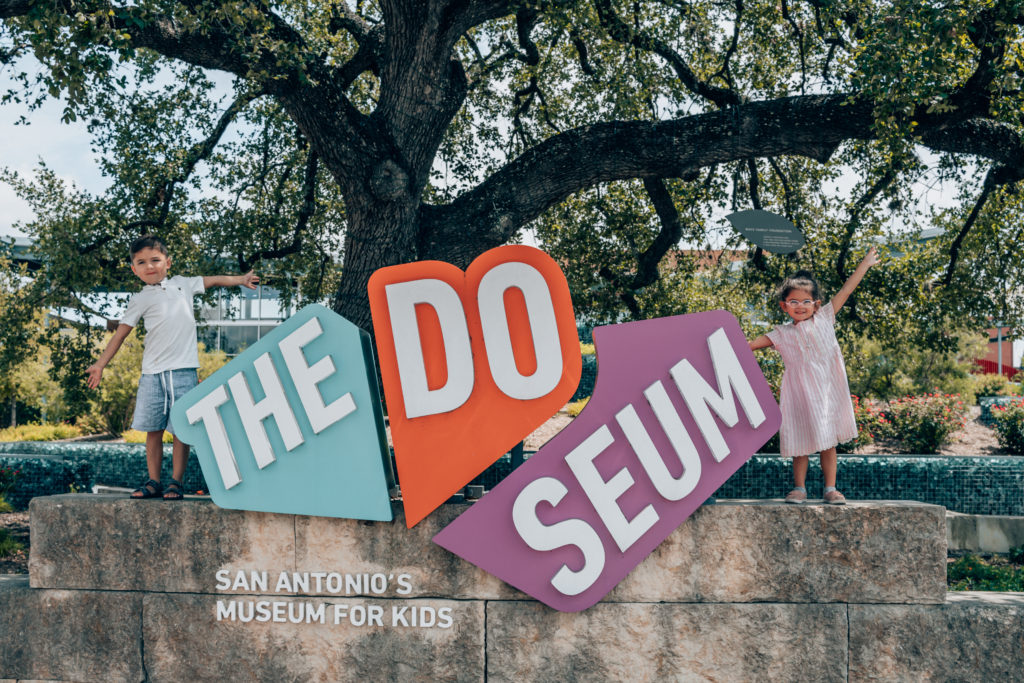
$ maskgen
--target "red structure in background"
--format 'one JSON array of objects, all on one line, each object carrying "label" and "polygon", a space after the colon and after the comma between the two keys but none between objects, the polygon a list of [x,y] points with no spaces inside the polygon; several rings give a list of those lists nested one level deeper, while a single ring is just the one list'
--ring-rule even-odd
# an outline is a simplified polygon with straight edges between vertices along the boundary
[{"label": "red structure in background", "polygon": [[1020,370],[1012,365],[1013,361],[1013,343],[1011,335],[1013,331],[1010,327],[1005,326],[1001,328],[1002,335],[1001,339],[1002,349],[1002,368],[999,364],[1000,356],[1000,343],[999,330],[995,327],[985,330],[989,337],[988,351],[984,357],[975,361],[982,373],[1002,374],[1011,379]]}]

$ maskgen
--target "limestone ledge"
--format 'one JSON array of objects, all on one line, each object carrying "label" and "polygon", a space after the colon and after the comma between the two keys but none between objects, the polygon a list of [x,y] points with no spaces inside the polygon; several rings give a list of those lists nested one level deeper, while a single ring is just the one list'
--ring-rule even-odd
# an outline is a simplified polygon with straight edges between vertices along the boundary
[{"label": "limestone ledge", "polygon": [[[580,613],[559,613],[531,600],[469,600],[236,596],[30,589],[25,578],[0,578],[0,680],[111,681],[177,681],[388,680],[603,681],[720,680],[807,681],[934,681],[951,680],[1018,681],[1024,666],[1024,593],[951,593],[939,605],[763,603],[750,604],[640,603],[601,603]],[[290,605],[324,606],[323,614],[294,624],[287,609],[279,621],[217,618],[219,604],[266,599]],[[437,615],[446,609],[450,620],[427,627],[414,626],[407,614],[397,622],[393,608]],[[380,625],[351,619],[357,605],[383,609]]]},{"label": "limestone ledge", "polygon": [[[236,573],[266,572],[270,593],[339,595],[325,584],[277,589],[276,581],[282,572],[304,576],[320,571],[367,577],[376,574],[387,577],[387,590],[355,589],[352,595],[508,600],[524,598],[520,592],[432,543],[430,538],[469,506],[445,505],[414,528],[406,529],[399,505],[394,523],[385,523],[225,510],[200,497],[178,502],[136,501],[113,495],[70,494],[36,499],[31,504],[32,553],[30,571],[32,587],[195,593],[268,593],[248,580],[235,584]],[[730,501],[700,508],[608,595],[604,602],[751,602],[942,603],[945,597],[945,521],[943,507],[909,502],[862,502],[841,507],[784,505],[777,501]],[[217,586],[218,570],[232,578],[232,587]]]}]

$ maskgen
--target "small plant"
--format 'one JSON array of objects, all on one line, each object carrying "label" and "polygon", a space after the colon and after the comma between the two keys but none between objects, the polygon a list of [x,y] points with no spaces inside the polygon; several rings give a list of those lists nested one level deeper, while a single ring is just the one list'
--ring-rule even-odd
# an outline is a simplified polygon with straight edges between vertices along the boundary
[{"label": "small plant", "polygon": [[977,397],[986,397],[1007,395],[1011,395],[1015,393],[1015,388],[1010,382],[1005,375],[996,373],[989,373],[987,374],[977,375],[974,380],[974,385],[975,393]]},{"label": "small plant", "polygon": [[952,434],[963,427],[965,423],[966,408],[958,394],[947,394],[934,393],[917,396],[910,396],[890,402],[886,417],[891,424],[893,436],[902,442],[903,452],[914,453],[935,453],[942,446],[949,442]]},{"label": "small plant", "polygon": [[81,436],[82,432],[78,427],[68,424],[58,423],[56,424],[26,424],[0,429],[0,442],[31,441],[50,441],[66,439]]},{"label": "small plant", "polygon": [[1016,547],[1010,548],[1008,556],[1010,561],[1015,564],[1024,565],[1024,545]]},{"label": "small plant", "polygon": [[[122,435],[126,443],[145,443],[147,434],[148,433],[136,430],[128,430],[122,433]],[[165,431],[163,435],[162,442],[168,444],[173,442],[173,435],[169,432]]]},{"label": "small plant", "polygon": [[590,400],[589,397],[572,402],[567,405],[567,412],[570,417],[577,417],[582,411]]},{"label": "small plant", "polygon": [[11,537],[10,532],[6,529],[0,529],[0,558],[8,557],[24,549],[24,545]]},{"label": "small plant", "polygon": [[975,555],[967,555],[947,565],[947,584],[951,590],[960,591],[972,590],[983,591],[1024,591],[1024,568],[987,561]]},{"label": "small plant", "polygon": [[1014,454],[1024,455],[1024,398],[1005,405],[996,405],[991,407],[991,414],[994,421],[994,426],[999,443],[1005,449]]},{"label": "small plant", "polygon": [[888,436],[891,430],[889,421],[876,405],[867,399],[863,400],[855,395],[851,395],[858,432],[856,439],[839,445],[839,451],[844,452],[853,452],[856,448],[873,443],[875,439]]}]

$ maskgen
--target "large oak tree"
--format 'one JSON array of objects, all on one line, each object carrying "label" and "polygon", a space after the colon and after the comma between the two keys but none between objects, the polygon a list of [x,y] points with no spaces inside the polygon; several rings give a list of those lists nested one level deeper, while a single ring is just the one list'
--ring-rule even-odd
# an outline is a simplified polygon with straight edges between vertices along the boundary
[{"label": "large oak tree", "polygon": [[[520,2],[495,0],[267,1],[147,0],[0,0],[5,63],[31,52],[46,68],[23,74],[22,98],[38,94],[65,97],[68,116],[89,119],[114,184],[102,198],[62,194],[45,171],[33,182],[8,176],[42,213],[38,224],[62,237],[46,247],[67,285],[70,264],[92,263],[69,289],[98,285],[131,238],[143,230],[202,235],[192,250],[229,254],[243,268],[288,263],[284,271],[320,295],[328,285],[335,310],[369,328],[365,283],[375,268],[420,259],[441,259],[465,267],[478,253],[517,238],[524,226],[537,226],[569,260],[576,237],[560,243],[552,235],[567,224],[618,240],[616,250],[580,255],[580,261],[633,317],[659,311],[643,298],[659,280],[659,265],[681,240],[705,242],[715,208],[763,207],[786,214],[811,233],[813,224],[831,225],[806,252],[836,282],[852,269],[853,250],[889,214],[913,214],[908,188],[925,173],[922,150],[932,154],[934,178],[963,191],[963,209],[942,215],[947,234],[939,255],[912,284],[927,293],[978,275],[981,249],[969,249],[973,235],[988,225],[997,233],[986,264],[1001,263],[1008,278],[1021,246],[1006,238],[1007,223],[987,210],[1017,211],[1013,190],[1023,175],[1021,2],[972,0],[950,3],[856,0],[607,0]],[[792,264],[752,250],[749,271],[768,280]],[[231,74],[233,100],[219,105],[208,75]],[[631,203],[644,206],[650,229],[636,237]],[[336,253],[344,258],[338,279],[329,279],[329,263]],[[216,189],[213,198],[189,193],[189,183]],[[825,187],[839,200],[825,208]]]}]

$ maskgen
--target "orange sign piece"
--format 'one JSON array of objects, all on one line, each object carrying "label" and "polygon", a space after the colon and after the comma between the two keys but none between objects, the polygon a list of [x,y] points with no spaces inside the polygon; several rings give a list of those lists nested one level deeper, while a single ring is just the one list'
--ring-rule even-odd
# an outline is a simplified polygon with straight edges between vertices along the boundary
[{"label": "orange sign piece", "polygon": [[423,261],[380,269],[370,277],[368,292],[407,524],[411,528],[562,407],[577,388],[582,369],[574,312],[565,276],[553,259],[534,247],[514,245],[491,249],[474,260],[465,273],[455,266],[440,261]]}]

